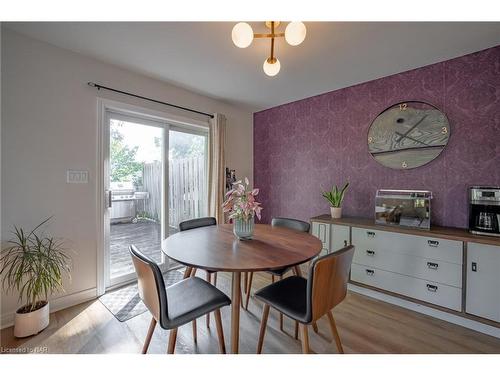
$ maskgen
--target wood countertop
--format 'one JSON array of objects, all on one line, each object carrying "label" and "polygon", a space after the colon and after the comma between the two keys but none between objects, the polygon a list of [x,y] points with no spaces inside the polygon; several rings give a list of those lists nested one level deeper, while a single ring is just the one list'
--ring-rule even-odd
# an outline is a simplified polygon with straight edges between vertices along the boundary
[{"label": "wood countertop", "polygon": [[374,219],[351,217],[346,217],[338,219],[334,219],[327,214],[326,214],[310,218],[311,222],[317,222],[371,229],[414,235],[427,236],[446,239],[500,246],[500,237],[485,236],[472,234],[466,229],[450,227],[432,226],[430,230],[405,227],[401,226],[395,226],[376,224]]}]

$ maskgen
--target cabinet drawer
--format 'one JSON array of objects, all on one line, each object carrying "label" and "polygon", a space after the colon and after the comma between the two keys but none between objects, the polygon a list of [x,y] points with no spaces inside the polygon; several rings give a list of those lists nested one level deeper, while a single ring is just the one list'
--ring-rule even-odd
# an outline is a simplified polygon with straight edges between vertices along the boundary
[{"label": "cabinet drawer", "polygon": [[457,264],[462,264],[462,259],[463,247],[462,242],[458,241],[422,236],[404,234],[361,228],[352,228],[352,242],[354,246],[363,250],[389,250],[398,253],[416,256],[431,259],[444,261]]},{"label": "cabinet drawer", "polygon": [[415,278],[366,266],[353,263],[351,269],[351,279],[355,281],[423,301],[457,311],[461,311],[461,289],[427,280]]},{"label": "cabinet drawer", "polygon": [[376,250],[356,248],[353,261],[355,263],[405,275],[424,279],[456,287],[462,288],[462,266],[458,264],[432,259],[419,257],[390,251],[385,249]]}]

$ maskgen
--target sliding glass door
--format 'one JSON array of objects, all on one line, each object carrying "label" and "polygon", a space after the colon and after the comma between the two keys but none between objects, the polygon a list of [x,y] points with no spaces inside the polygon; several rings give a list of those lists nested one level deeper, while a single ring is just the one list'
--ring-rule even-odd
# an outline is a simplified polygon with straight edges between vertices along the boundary
[{"label": "sliding glass door", "polygon": [[161,241],[169,235],[176,232],[180,221],[206,216],[208,203],[207,194],[207,147],[208,133],[201,127],[174,125],[166,121],[109,110],[105,112],[104,145],[104,163],[103,170],[105,197],[104,220],[104,279],[106,288],[128,283],[136,278],[129,251],[129,246],[134,245],[142,252],[159,264],[161,269],[165,271],[177,263],[168,260],[161,250]]},{"label": "sliding glass door", "polygon": [[105,166],[106,204],[106,255],[105,260],[106,286],[112,286],[126,282],[136,277],[129,252],[129,246],[133,245],[164,268],[169,263],[161,251],[161,240],[166,234],[162,224],[162,213],[164,205],[164,186],[165,146],[168,142],[168,127],[165,123],[153,121],[145,118],[135,117],[107,111],[107,162]]}]

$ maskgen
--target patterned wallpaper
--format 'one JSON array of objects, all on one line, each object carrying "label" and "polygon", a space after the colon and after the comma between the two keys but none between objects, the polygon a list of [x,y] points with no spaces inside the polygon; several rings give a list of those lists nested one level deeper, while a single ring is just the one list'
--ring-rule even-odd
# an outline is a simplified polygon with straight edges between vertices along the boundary
[{"label": "patterned wallpaper", "polygon": [[[334,184],[352,183],[344,201],[343,212],[345,216],[373,217],[374,213],[374,197],[377,189],[424,189],[433,191],[432,212],[432,224],[467,228],[467,186],[473,184],[500,185],[500,45],[483,51],[465,56],[276,107],[254,114],[254,185],[261,189],[260,196],[263,206],[263,222],[269,222],[274,215],[308,220],[312,216],[330,212],[327,204],[320,195],[321,188],[329,189]],[[372,120],[384,109],[394,103],[406,100],[420,100],[429,102],[444,111],[450,121],[451,135],[448,145],[438,158],[426,165],[415,169],[402,171],[387,169],[372,159],[367,149],[367,132]]]}]

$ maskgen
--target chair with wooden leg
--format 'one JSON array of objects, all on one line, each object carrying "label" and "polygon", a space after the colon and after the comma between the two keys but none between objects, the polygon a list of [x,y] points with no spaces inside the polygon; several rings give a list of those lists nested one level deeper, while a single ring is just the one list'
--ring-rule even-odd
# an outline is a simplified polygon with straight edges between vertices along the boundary
[{"label": "chair with wooden leg", "polygon": [[340,250],[318,258],[311,265],[307,279],[299,276],[291,276],[263,288],[255,293],[255,297],[264,303],[264,307],[257,349],[257,353],[261,354],[270,306],[274,308],[290,318],[299,322],[300,326],[303,353],[309,353],[308,326],[313,324],[320,318],[327,315],[333,336],[339,353],[343,353],[342,345],[331,310],[345,299],[347,291],[347,284],[355,247],[349,246]]},{"label": "chair with wooden leg", "polygon": [[178,327],[187,324],[208,313],[214,312],[215,316],[220,353],[225,353],[225,346],[221,319],[220,308],[230,305],[231,301],[225,294],[209,283],[197,277],[189,277],[166,288],[161,271],[157,264],[138,250],[135,246],[131,245],[129,249],[138,279],[139,296],[152,315],[152,318],[142,351],[144,355],[147,351],[157,322],[163,329],[170,330],[168,348],[167,352],[170,354],[174,353]]},{"label": "chair with wooden leg", "polygon": [[[278,217],[272,219],[271,225],[274,227],[283,227],[303,232],[309,232],[310,224],[306,222],[297,219],[285,218]],[[281,280],[286,273],[292,268],[290,267],[280,269],[276,270],[266,271],[271,274],[273,284],[275,281],[276,276]],[[247,287],[246,288],[246,293],[245,309],[248,309],[248,305],[251,291],[251,287],[253,278],[253,273],[250,273]],[[280,330],[283,330],[283,314],[280,314]],[[294,273],[298,276],[300,276],[300,271],[297,265],[294,269]]]},{"label": "chair with wooden leg", "polygon": [[[217,225],[217,220],[213,217],[201,217],[203,218],[198,218],[184,221],[179,224],[179,231],[184,231],[203,227]],[[216,272],[210,271],[206,271],[206,281],[216,286]],[[206,319],[206,324],[208,328],[210,324],[210,316],[211,315],[207,314]],[[196,336],[196,322],[193,322],[193,335]],[[195,276],[198,269],[194,268],[192,270],[191,276]]]}]

